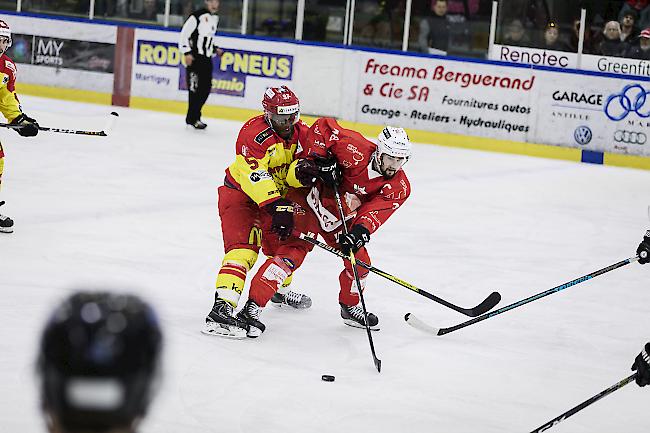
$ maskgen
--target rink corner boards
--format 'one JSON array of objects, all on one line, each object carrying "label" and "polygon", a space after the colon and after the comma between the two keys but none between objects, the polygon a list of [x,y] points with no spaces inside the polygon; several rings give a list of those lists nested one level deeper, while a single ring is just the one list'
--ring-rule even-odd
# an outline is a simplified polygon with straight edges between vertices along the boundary
[{"label": "rink corner boards", "polygon": [[[556,146],[461,135],[408,129],[412,141],[420,143],[432,143],[443,146],[522,155],[587,163],[650,170],[650,158],[641,156],[619,154]],[[113,105],[112,94],[74,89],[20,83],[17,90],[19,94],[73,101],[106,105]],[[137,97],[131,96],[128,106],[132,108],[181,114],[186,113],[186,102]],[[207,105],[202,109],[205,117],[239,121],[244,121],[259,113],[255,110],[213,105]],[[342,126],[354,129],[367,136],[375,136],[381,125],[374,125],[344,121],[340,121]],[[314,121],[315,117],[305,115],[301,117],[309,124]]]}]

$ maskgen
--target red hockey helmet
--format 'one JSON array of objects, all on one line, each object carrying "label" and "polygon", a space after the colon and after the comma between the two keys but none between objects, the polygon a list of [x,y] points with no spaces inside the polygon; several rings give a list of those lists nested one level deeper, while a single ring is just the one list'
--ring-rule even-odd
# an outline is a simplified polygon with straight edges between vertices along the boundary
[{"label": "red hockey helmet", "polygon": [[[264,94],[262,105],[267,118],[277,124],[281,125],[289,123],[292,125],[298,122],[300,109],[298,97],[286,86],[268,88]],[[275,129],[275,125],[272,125]]]}]

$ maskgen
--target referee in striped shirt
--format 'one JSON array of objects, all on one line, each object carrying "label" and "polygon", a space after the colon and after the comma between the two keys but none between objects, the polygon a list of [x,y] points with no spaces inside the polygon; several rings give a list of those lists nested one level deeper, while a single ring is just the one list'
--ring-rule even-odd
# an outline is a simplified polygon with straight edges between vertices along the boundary
[{"label": "referee in striped shirt", "polygon": [[180,36],[179,47],[180,52],[183,53],[187,72],[186,76],[189,93],[189,100],[186,123],[196,129],[204,129],[208,126],[201,120],[201,110],[211,92],[213,67],[212,59],[215,55],[219,56],[223,55],[223,50],[217,47],[215,39],[219,17],[217,14],[220,4],[219,0],[204,0],[205,7],[193,12],[183,25]]}]

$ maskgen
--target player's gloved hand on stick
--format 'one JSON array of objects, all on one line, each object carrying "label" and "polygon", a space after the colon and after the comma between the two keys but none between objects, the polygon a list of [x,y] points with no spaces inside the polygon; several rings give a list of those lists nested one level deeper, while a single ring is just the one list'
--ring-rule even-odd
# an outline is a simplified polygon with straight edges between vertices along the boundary
[{"label": "player's gloved hand on stick", "polygon": [[639,259],[639,263],[642,264],[650,263],[650,230],[648,230],[645,235],[643,241],[639,245],[636,252]]},{"label": "player's gloved hand on stick", "polygon": [[21,136],[26,137],[36,136],[39,130],[38,128],[39,126],[36,120],[22,113],[11,122],[12,125],[18,125],[22,127],[15,129]]},{"label": "player's gloved hand on stick", "polygon": [[313,160],[309,159],[299,159],[296,164],[295,171],[295,175],[297,179],[302,185],[306,186],[313,185],[319,177],[319,168]]},{"label": "player's gloved hand on stick", "polygon": [[368,229],[361,224],[355,224],[351,229],[347,235],[341,234],[339,241],[341,251],[346,255],[349,255],[351,251],[355,253],[365,245],[370,239],[370,233]]},{"label": "player's gloved hand on stick", "polygon": [[634,371],[637,371],[636,382],[640,387],[650,384],[650,343],[646,343],[646,344],[641,353],[637,356],[631,369]]},{"label": "player's gloved hand on stick", "polygon": [[291,234],[294,227],[294,203],[291,201],[284,198],[279,198],[264,206],[265,210],[272,216],[271,231],[277,234],[280,240],[286,240]]},{"label": "player's gloved hand on stick", "polygon": [[316,157],[314,161],[318,169],[318,177],[323,181],[326,186],[333,187],[338,186],[340,183],[342,178],[340,169],[334,156],[329,156],[327,157]]}]

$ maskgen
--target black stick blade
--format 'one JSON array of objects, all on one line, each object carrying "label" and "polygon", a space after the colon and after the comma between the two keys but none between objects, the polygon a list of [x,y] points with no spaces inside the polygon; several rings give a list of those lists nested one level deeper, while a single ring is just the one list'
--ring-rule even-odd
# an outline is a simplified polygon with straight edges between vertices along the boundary
[{"label": "black stick blade", "polygon": [[501,296],[499,292],[492,292],[482,303],[468,311],[468,316],[473,317],[479,316],[489,311],[497,305],[501,300]]}]

